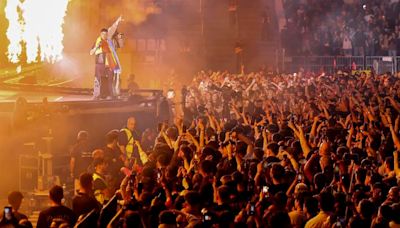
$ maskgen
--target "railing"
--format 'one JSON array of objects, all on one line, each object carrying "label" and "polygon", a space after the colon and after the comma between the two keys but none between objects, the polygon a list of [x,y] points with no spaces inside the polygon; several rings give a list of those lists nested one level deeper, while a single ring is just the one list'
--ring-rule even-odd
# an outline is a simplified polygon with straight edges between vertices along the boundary
[{"label": "railing", "polygon": [[383,73],[388,72],[394,73],[400,71],[400,57],[384,56],[284,56],[279,59],[279,69],[283,72],[287,73],[291,73],[299,71],[300,69],[304,69],[305,71],[333,73],[339,70],[373,70],[379,74]]}]

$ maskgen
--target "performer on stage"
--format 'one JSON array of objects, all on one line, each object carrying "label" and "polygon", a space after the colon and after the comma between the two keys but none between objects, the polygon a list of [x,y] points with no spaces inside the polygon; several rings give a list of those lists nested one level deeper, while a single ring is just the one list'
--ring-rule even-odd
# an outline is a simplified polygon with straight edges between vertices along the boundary
[{"label": "performer on stage", "polygon": [[90,51],[90,55],[95,55],[95,61],[96,65],[95,69],[94,92],[93,91],[94,99],[105,98],[111,98],[112,95],[116,96],[119,94],[113,94],[114,89],[113,88],[114,76],[117,75],[118,79],[121,72],[121,67],[112,38],[116,32],[117,28],[122,19],[121,15],[114,23],[109,29],[104,28],[102,29],[100,35],[97,39],[94,46]]}]

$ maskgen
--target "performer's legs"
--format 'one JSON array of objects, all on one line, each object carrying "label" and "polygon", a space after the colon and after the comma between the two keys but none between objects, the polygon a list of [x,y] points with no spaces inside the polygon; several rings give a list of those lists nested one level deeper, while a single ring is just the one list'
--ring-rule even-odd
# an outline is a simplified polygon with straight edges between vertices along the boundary
[{"label": "performer's legs", "polygon": [[113,92],[113,96],[116,97],[120,95],[120,73],[114,73],[113,76],[114,76],[113,79],[113,86],[112,84]]},{"label": "performer's legs", "polygon": [[112,92],[113,74],[111,69],[107,68],[106,71],[105,83],[104,84],[105,94],[104,94],[107,98],[112,96]]},{"label": "performer's legs", "polygon": [[104,75],[101,79],[101,86],[100,95],[102,99],[108,98],[107,97],[109,93],[108,90],[109,90],[108,87],[108,79],[106,75]]},{"label": "performer's legs", "polygon": [[95,73],[94,84],[93,95],[94,99],[96,99],[100,98],[101,94],[101,85],[102,77],[104,74],[104,65],[100,64],[96,64]]}]

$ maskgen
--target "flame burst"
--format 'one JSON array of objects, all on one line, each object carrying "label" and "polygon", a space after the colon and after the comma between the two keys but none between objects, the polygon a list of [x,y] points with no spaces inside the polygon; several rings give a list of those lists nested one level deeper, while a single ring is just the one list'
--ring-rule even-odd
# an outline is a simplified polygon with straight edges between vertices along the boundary
[{"label": "flame burst", "polygon": [[53,63],[62,59],[63,43],[62,43],[64,35],[62,29],[62,27],[66,13],[69,0],[7,0],[7,4],[5,8],[5,13],[9,22],[9,26],[6,34],[9,41],[8,51],[7,55],[10,62],[15,63],[20,62],[20,58],[23,50],[23,45],[25,45],[27,63],[37,62],[38,60]]}]

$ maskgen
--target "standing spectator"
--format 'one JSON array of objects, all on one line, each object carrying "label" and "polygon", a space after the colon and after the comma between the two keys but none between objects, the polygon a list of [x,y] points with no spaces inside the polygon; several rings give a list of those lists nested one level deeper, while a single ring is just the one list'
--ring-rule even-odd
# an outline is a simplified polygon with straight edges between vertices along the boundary
[{"label": "standing spectator", "polygon": [[102,158],[98,158],[93,161],[93,165],[95,169],[95,171],[93,174],[93,183],[94,195],[97,200],[100,204],[104,204],[108,201],[110,196],[108,190],[108,186],[105,175],[107,166],[106,162]]},{"label": "standing spectator", "polygon": [[88,132],[84,131],[80,131],[78,134],[76,144],[72,147],[70,163],[70,176],[74,181],[74,187],[75,193],[79,188],[79,179],[78,179],[80,174],[86,172],[91,162],[92,158],[92,153],[90,149],[89,151],[88,140],[89,136]]},{"label": "standing spectator", "polygon": [[124,157],[124,161],[130,163],[137,164],[141,164],[141,162],[138,151],[135,148],[135,142],[136,140],[140,140],[140,136],[136,129],[136,121],[135,117],[129,117],[127,121],[127,126],[120,130],[118,141],[118,143],[121,151]]},{"label": "standing spectator", "polygon": [[333,195],[329,192],[323,192],[319,194],[319,204],[320,212],[306,223],[305,228],[315,228],[322,227],[322,226],[330,215],[332,214],[334,207],[335,200]]},{"label": "standing spectator", "polygon": [[78,217],[82,215],[84,215],[95,209],[97,210],[100,209],[100,206],[93,194],[93,178],[91,174],[89,173],[82,173],[79,178],[80,182],[80,188],[78,194],[74,196],[72,203],[72,209],[76,216]]},{"label": "standing spectator", "polygon": [[119,182],[123,179],[121,178],[120,177],[120,170],[122,166],[123,168],[123,155],[118,144],[119,131],[117,130],[113,130],[109,132],[108,132],[106,136],[106,145],[103,150],[104,152],[104,157],[105,161],[107,164],[107,172],[112,178],[112,182],[115,182],[115,185],[120,185],[116,183]]},{"label": "standing spectator", "polygon": [[388,51],[389,56],[391,56],[395,57],[397,54],[397,38],[395,33],[392,33],[390,36],[389,40],[389,44]]},{"label": "standing spectator", "polygon": [[349,56],[352,55],[352,44],[350,39],[348,35],[349,34],[345,34],[343,37],[342,47],[343,51],[343,53],[345,56]]},{"label": "standing spectator", "polygon": [[295,195],[294,207],[292,211],[288,213],[291,221],[291,225],[296,228],[298,228],[302,227],[302,226],[306,220],[306,217],[304,211],[303,213],[304,196],[305,194],[301,192]]},{"label": "standing spectator", "polygon": [[386,34],[384,34],[380,36],[380,47],[381,53],[379,54],[385,56],[388,55],[389,45],[389,36]]},{"label": "standing spectator", "polygon": [[64,197],[63,192],[63,188],[59,186],[55,186],[50,189],[49,193],[50,203],[51,206],[47,209],[40,212],[36,228],[50,228],[53,221],[59,219],[69,224],[70,228],[74,226],[76,221],[76,217],[73,211],[70,209],[62,205],[62,200]]},{"label": "standing spectator", "polygon": [[140,89],[139,88],[139,86],[135,81],[135,76],[134,74],[130,74],[128,78],[128,90],[130,95],[134,95],[136,90]]},{"label": "standing spectator", "polygon": [[19,209],[21,205],[23,198],[24,198],[22,193],[18,191],[12,191],[8,196],[8,202],[10,206],[11,204],[13,216],[15,217],[18,222],[23,219],[27,219],[27,216],[19,212]]},{"label": "standing spectator", "polygon": [[365,53],[367,56],[371,56],[375,55],[375,42],[377,42],[373,33],[374,32],[369,32],[366,37],[365,52]]},{"label": "standing spectator", "polygon": [[366,40],[365,35],[361,30],[359,27],[354,35],[354,56],[364,56],[365,54],[365,52],[364,52]]}]

